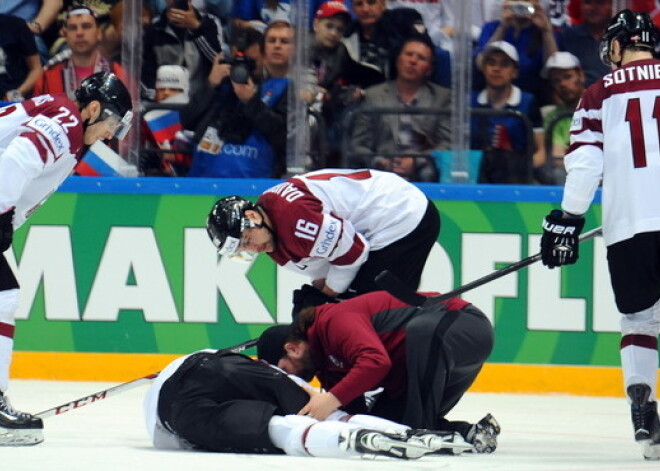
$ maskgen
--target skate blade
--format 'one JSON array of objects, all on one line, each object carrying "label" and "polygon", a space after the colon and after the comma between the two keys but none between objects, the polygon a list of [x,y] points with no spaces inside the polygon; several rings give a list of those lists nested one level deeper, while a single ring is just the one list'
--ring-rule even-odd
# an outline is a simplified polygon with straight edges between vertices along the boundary
[{"label": "skate blade", "polygon": [[9,429],[0,427],[0,446],[29,446],[36,445],[44,441],[42,429]]},{"label": "skate blade", "polygon": [[420,458],[429,452],[429,448],[421,443],[407,442],[400,441],[384,437],[383,437],[373,443],[378,451],[373,451],[377,453],[380,452],[398,458],[415,460]]},{"label": "skate blade", "polygon": [[660,443],[653,444],[650,440],[645,440],[643,444],[642,443],[643,449],[643,455],[646,460],[660,460]]},{"label": "skate blade", "polygon": [[443,448],[446,448],[454,450],[456,452],[462,452],[469,451],[474,449],[474,445],[471,444],[464,441],[456,443],[452,442],[446,442],[443,444]]}]

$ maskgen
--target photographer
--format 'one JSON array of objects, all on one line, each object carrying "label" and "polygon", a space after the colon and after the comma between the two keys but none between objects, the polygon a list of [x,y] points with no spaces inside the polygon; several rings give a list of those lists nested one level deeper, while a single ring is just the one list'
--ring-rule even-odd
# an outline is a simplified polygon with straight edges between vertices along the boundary
[{"label": "photographer", "polygon": [[188,0],[167,0],[168,8],[149,25],[145,28],[144,37],[141,79],[147,90],[146,94],[148,99],[153,100],[155,95],[156,72],[161,65],[179,65],[187,68],[190,73],[190,87],[194,90],[203,85],[210,70],[216,55],[223,50],[222,27],[218,18],[213,15],[198,12]]},{"label": "photographer", "polygon": [[181,113],[183,128],[195,130],[192,168],[187,175],[193,177],[231,178],[268,178],[281,176],[285,167],[287,105],[288,67],[293,47],[293,29],[287,22],[275,22],[269,26],[264,37],[254,29],[236,28],[232,43],[232,53],[230,57],[217,56],[206,83],[196,91]]},{"label": "photographer", "polygon": [[[523,1],[513,0],[505,0],[502,5],[501,20],[486,23],[482,29],[476,50],[477,63],[482,52],[490,43],[503,40],[513,45],[517,51],[519,58],[519,71],[518,76],[514,83],[523,91],[533,94],[539,104],[547,104],[550,100],[546,85],[540,78],[540,72],[548,58],[558,50],[557,42],[552,25],[546,13],[538,0]],[[477,74],[474,86],[475,90],[484,88],[485,84],[482,75]]]}]

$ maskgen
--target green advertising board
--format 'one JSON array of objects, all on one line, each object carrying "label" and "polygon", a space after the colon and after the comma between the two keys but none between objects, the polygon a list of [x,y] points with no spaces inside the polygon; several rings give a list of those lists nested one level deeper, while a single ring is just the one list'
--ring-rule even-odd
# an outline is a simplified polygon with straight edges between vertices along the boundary
[{"label": "green advertising board", "polygon": [[[160,179],[94,179],[72,178],[16,234],[13,249],[5,254],[17,273],[22,287],[21,307],[17,315],[15,350],[38,352],[84,352],[181,354],[204,348],[233,345],[258,336],[269,324],[289,321],[291,292],[307,280],[277,267],[267,256],[261,255],[252,263],[219,259],[203,227],[209,210],[218,197],[233,194],[254,198],[276,181]],[[618,315],[612,300],[602,238],[582,244],[579,264],[550,271],[538,263],[466,293],[463,297],[481,308],[493,322],[497,336],[491,362],[618,366]],[[560,188],[457,185],[419,185],[439,208],[442,218],[441,236],[426,265],[421,288],[425,290],[447,291],[538,252],[541,218],[560,201]],[[587,215],[587,229],[600,225],[600,207],[596,203]]]}]

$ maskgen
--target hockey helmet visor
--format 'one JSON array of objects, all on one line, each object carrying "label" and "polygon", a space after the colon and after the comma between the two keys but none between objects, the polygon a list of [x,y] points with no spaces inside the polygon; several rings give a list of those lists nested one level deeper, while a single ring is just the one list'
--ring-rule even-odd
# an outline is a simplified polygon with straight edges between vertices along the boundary
[{"label": "hockey helmet visor", "polygon": [[133,116],[132,111],[127,111],[122,117],[109,108],[104,108],[101,113],[99,120],[105,122],[110,129],[114,137],[121,140],[127,135],[131,127]]}]

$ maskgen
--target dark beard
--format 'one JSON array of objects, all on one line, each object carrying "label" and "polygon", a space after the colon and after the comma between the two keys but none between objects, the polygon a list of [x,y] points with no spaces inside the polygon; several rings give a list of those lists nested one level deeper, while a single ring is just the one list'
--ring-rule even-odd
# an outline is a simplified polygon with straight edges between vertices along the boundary
[{"label": "dark beard", "polygon": [[302,365],[300,370],[297,376],[298,376],[306,382],[310,382],[314,378],[315,374],[318,369],[311,355],[309,353],[301,358]]}]

